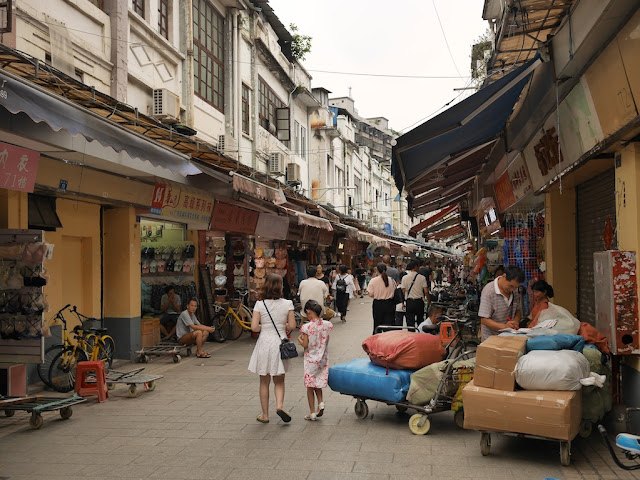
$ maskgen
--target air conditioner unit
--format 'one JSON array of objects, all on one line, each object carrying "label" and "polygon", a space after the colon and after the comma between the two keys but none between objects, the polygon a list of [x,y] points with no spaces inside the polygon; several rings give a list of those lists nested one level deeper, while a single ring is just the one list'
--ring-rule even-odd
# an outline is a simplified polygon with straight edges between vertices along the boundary
[{"label": "air conditioner unit", "polygon": [[286,170],[286,183],[295,183],[300,184],[301,182],[300,165],[293,163],[288,163]]},{"label": "air conditioner unit", "polygon": [[218,138],[218,151],[222,153],[224,153],[225,147],[225,135],[219,135]]},{"label": "air conditioner unit", "polygon": [[170,91],[164,88],[153,90],[153,116],[168,123],[178,122],[180,115],[180,102],[179,97]]},{"label": "air conditioner unit", "polygon": [[275,152],[270,154],[268,165],[268,174],[280,174],[284,173],[284,163],[283,154],[279,152]]}]

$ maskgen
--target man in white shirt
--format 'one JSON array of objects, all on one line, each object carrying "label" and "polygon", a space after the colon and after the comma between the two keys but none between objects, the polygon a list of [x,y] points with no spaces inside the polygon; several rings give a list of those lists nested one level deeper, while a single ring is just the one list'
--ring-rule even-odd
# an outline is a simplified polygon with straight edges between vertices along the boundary
[{"label": "man in white shirt", "polygon": [[413,259],[408,263],[407,268],[410,272],[402,278],[401,286],[403,291],[406,307],[406,318],[407,326],[414,326],[423,322],[424,318],[425,298],[428,298],[428,287],[426,282],[426,278],[418,273],[419,264],[417,260]]},{"label": "man in white shirt", "polygon": [[325,300],[329,295],[329,291],[325,282],[315,276],[317,272],[317,268],[313,266],[307,266],[307,274],[308,278],[300,282],[298,289],[302,308],[301,315],[306,321],[306,316],[304,311],[304,307],[308,300],[314,300],[323,306],[323,311],[322,318],[329,320],[335,315],[334,311],[328,308],[324,307]]}]

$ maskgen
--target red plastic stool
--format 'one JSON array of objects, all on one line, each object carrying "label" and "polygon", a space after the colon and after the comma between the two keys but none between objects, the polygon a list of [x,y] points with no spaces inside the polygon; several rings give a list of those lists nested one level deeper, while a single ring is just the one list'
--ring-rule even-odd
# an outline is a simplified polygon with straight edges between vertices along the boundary
[{"label": "red plastic stool", "polygon": [[[89,395],[97,395],[99,403],[107,400],[108,396],[108,391],[106,381],[106,376],[104,368],[104,362],[100,361],[87,361],[77,363],[75,386],[75,392],[82,397]],[[91,381],[87,382],[88,376],[92,377]]]}]

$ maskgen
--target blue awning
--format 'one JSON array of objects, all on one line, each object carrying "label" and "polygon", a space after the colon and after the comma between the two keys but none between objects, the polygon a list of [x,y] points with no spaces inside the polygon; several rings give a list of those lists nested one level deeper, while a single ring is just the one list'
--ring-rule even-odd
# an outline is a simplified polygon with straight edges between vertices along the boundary
[{"label": "blue awning", "polygon": [[406,190],[411,201],[414,196],[414,189],[421,179],[457,155],[484,145],[496,138],[503,129],[529,77],[535,68],[541,64],[541,60],[537,57],[437,116],[398,138],[393,150],[392,172],[398,190]]}]

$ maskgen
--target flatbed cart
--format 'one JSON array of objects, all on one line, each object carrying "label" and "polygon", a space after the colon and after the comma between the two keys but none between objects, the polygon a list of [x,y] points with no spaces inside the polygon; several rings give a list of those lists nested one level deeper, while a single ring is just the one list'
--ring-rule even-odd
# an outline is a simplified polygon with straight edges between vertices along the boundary
[{"label": "flatbed cart", "polygon": [[164,377],[163,375],[145,374],[141,374],[145,367],[141,367],[127,372],[123,372],[111,370],[106,376],[107,389],[113,390],[116,384],[126,384],[129,386],[128,391],[130,397],[136,397],[138,392],[138,385],[143,383],[144,391],[153,391],[156,387],[155,381]]},{"label": "flatbed cart", "polygon": [[5,417],[12,417],[18,409],[31,413],[29,424],[33,429],[39,429],[43,424],[43,420],[42,413],[52,411],[58,410],[62,419],[65,420],[69,419],[73,413],[72,406],[86,401],[87,400],[75,394],[70,398],[35,396],[13,397],[4,397],[0,396],[0,410],[4,410]]},{"label": "flatbed cart", "polygon": [[491,433],[498,433],[509,436],[513,436],[521,438],[528,438],[549,441],[555,441],[559,442],[559,446],[560,462],[562,466],[570,466],[571,444],[571,440],[560,440],[528,434],[513,432],[504,432],[481,430],[480,448],[482,456],[488,456],[491,448]]},{"label": "flatbed cart", "polygon": [[151,347],[144,347],[140,350],[135,352],[139,355],[137,361],[140,363],[148,363],[150,359],[150,355],[159,356],[167,356],[165,355],[173,356],[174,363],[179,363],[181,360],[181,352],[185,352],[187,357],[192,355],[192,346],[185,346],[179,343],[173,342],[163,342]]},{"label": "flatbed cart", "polygon": [[[369,410],[366,401],[371,400],[395,406],[398,411],[403,413],[410,409],[418,412],[409,418],[409,430],[416,435],[426,435],[430,429],[429,415],[436,413],[450,410],[454,411],[454,419],[457,426],[463,429],[464,421],[464,412],[461,399],[462,388],[473,378],[473,368],[454,369],[454,365],[457,361],[469,359],[471,355],[475,356],[475,351],[465,351],[451,360],[443,374],[434,396],[427,405],[414,405],[408,402],[395,402],[357,395],[343,394],[352,396],[357,400],[354,409],[357,418],[364,419],[368,416]],[[455,395],[446,395],[451,389],[453,383],[455,387]]]}]

